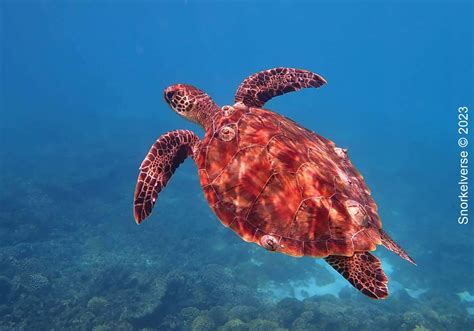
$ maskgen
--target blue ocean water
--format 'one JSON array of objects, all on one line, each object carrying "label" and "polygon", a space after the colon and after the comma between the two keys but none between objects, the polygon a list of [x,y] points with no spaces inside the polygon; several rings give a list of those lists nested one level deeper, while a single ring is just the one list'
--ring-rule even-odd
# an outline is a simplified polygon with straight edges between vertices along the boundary
[{"label": "blue ocean water", "polygon": [[[466,106],[473,110],[473,1],[359,2],[217,2],[192,0],[175,2],[98,2],[0,1],[0,112],[0,330],[378,330],[474,330],[473,220],[464,226],[457,223],[460,211],[460,154],[458,126],[458,107]],[[206,203],[192,159],[183,163],[161,195],[152,216],[138,227],[133,220],[132,201],[139,165],[152,143],[165,131],[187,127],[203,137],[202,129],[174,114],[162,99],[163,88],[176,83],[190,83],[208,92],[219,105],[231,104],[238,84],[250,74],[278,66],[304,68],[323,75],[329,83],[323,88],[298,91],[273,99],[265,105],[347,148],[352,161],[364,176],[378,207],[385,228],[419,264],[414,267],[381,247],[376,252],[389,276],[390,297],[378,302],[359,294],[342,277],[319,260],[273,254],[244,241],[220,224]]]}]

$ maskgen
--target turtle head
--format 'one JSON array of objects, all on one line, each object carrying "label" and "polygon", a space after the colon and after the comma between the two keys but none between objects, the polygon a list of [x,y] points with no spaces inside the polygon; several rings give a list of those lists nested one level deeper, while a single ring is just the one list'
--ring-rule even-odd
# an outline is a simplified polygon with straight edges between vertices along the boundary
[{"label": "turtle head", "polygon": [[165,89],[164,94],[164,99],[173,110],[178,114],[183,117],[200,125],[205,129],[209,127],[212,123],[212,117],[216,111],[220,110],[208,94],[193,86],[184,84],[176,84]]}]

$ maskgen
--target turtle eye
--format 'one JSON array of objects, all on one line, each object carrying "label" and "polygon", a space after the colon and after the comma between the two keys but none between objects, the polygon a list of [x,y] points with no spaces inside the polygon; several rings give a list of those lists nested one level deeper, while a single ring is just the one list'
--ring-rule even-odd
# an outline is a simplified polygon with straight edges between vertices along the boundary
[{"label": "turtle eye", "polygon": [[175,93],[175,91],[169,91],[165,93],[165,98],[169,101],[171,101]]}]

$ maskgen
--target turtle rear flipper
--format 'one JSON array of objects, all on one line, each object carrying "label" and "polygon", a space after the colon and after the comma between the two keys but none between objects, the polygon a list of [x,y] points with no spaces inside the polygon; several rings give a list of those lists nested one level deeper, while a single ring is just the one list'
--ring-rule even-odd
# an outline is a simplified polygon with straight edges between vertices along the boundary
[{"label": "turtle rear flipper", "polygon": [[354,287],[367,296],[376,299],[385,299],[388,295],[388,290],[387,286],[388,280],[383,270],[379,259],[367,252],[357,252],[350,256],[338,256],[334,255],[328,256],[325,260],[337,271],[351,283]]},{"label": "turtle rear flipper", "polygon": [[134,196],[134,216],[137,223],[141,223],[144,219],[150,215],[159,193],[166,185],[174,172],[185,159],[196,151],[201,143],[199,137],[192,132],[187,130],[174,130],[162,135],[152,146],[141,165]]}]

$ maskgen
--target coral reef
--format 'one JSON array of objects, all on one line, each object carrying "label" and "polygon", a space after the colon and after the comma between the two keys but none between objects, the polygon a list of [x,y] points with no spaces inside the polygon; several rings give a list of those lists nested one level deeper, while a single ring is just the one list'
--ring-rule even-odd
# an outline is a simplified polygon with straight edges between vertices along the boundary
[{"label": "coral reef", "polygon": [[87,303],[87,309],[96,315],[100,314],[101,313],[106,309],[108,305],[108,301],[104,298],[102,297],[98,297],[94,296],[94,297],[90,299]]},{"label": "coral reef", "polygon": [[209,316],[205,315],[200,315],[194,319],[191,326],[192,331],[210,331],[214,329],[215,329],[215,323]]},{"label": "coral reef", "polygon": [[[78,223],[74,227],[60,230],[65,234],[73,231],[91,239],[84,241],[79,237],[66,240],[58,232],[55,238],[2,246],[0,253],[0,329],[40,328],[108,330],[205,330],[234,331],[373,330],[471,330],[474,324],[459,296],[450,294],[444,290],[428,290],[415,299],[402,289],[397,290],[385,302],[377,302],[366,299],[349,287],[342,289],[338,297],[331,295],[309,296],[303,300],[288,297],[279,299],[261,291],[262,287],[270,281],[285,287],[292,281],[301,281],[317,275],[319,284],[331,283],[333,275],[310,259],[296,260],[257,250],[254,246],[242,242],[231,233],[221,231],[212,218],[183,209],[161,222],[150,222],[138,230],[125,223],[115,228],[113,235],[103,224]],[[184,232],[179,225],[179,220],[192,219],[203,218]],[[282,268],[298,268],[294,261],[302,261],[307,270],[299,274],[293,270],[285,274]],[[231,243],[223,250],[210,243],[223,241]],[[271,261],[282,262],[278,268]],[[158,232],[161,240],[155,240]]]},{"label": "coral reef", "polygon": [[239,319],[232,319],[228,321],[218,330],[223,331],[247,331],[248,329],[247,324],[242,321]]},{"label": "coral reef", "polygon": [[33,291],[37,291],[43,289],[49,285],[49,279],[45,276],[39,273],[35,273],[35,274],[30,275],[28,279],[24,285],[25,286],[30,290]]}]

